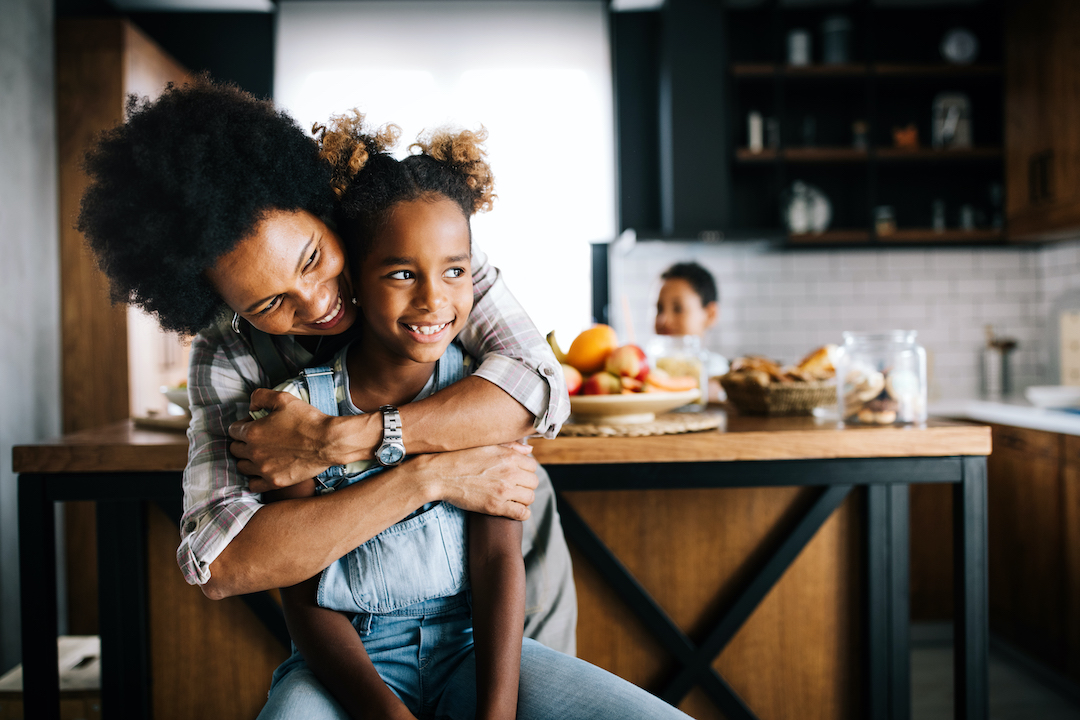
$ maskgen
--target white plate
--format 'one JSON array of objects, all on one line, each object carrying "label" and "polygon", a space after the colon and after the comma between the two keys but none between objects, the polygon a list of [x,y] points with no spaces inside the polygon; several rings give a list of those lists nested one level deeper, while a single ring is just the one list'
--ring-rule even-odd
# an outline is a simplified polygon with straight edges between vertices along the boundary
[{"label": "white plate", "polygon": [[1080,386],[1030,386],[1024,392],[1026,398],[1035,406],[1050,408],[1059,408],[1080,406]]},{"label": "white plate", "polygon": [[612,395],[570,396],[572,412],[578,422],[621,424],[633,424],[651,422],[657,414],[677,408],[697,400],[700,396],[700,390],[696,388],[679,392],[658,392]]}]

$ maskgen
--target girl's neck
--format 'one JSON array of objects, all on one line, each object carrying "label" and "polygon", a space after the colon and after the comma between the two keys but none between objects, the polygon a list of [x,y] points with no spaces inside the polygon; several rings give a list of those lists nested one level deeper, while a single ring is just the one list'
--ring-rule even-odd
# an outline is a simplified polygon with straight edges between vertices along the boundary
[{"label": "girl's neck", "polygon": [[354,405],[363,412],[374,412],[382,405],[403,405],[413,400],[423,389],[430,379],[435,368],[435,363],[420,363],[392,355],[368,333],[363,333],[350,346],[347,353],[346,364],[350,380],[349,385],[351,398]]}]

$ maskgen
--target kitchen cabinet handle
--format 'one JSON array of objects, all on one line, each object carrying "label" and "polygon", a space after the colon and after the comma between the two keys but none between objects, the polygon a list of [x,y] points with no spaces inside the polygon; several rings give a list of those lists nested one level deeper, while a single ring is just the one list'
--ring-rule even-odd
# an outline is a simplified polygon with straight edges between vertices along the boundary
[{"label": "kitchen cabinet handle", "polygon": [[1029,159],[1028,173],[1029,177],[1029,199],[1032,204],[1038,204],[1052,200],[1053,195],[1051,184],[1052,173],[1053,151],[1047,150],[1039,153],[1032,154]]}]

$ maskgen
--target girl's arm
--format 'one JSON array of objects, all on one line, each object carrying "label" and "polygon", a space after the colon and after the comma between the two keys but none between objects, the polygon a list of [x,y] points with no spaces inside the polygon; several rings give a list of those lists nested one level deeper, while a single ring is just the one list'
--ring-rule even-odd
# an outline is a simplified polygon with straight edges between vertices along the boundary
[{"label": "girl's arm", "polygon": [[[547,343],[481,250],[473,248],[474,307],[459,338],[469,355],[482,361],[473,376],[420,401],[401,408],[404,441],[408,453],[440,452],[508,442],[533,433],[553,438],[569,415],[569,402],[562,371]],[[229,432],[236,441],[230,448],[240,460],[239,471],[255,479],[251,487],[257,492],[285,486],[317,474],[330,465],[370,459],[382,436],[381,419],[368,416],[330,418],[266,389],[251,394],[252,407],[273,410],[267,418],[236,423]]]},{"label": "girl's arm", "polygon": [[524,619],[525,570],[521,552],[521,522],[472,513],[469,517],[469,569],[472,588],[477,690],[477,720],[514,719],[516,711]]},{"label": "girl's arm", "polygon": [[318,575],[299,584],[281,589],[282,602],[289,631],[293,641],[316,676],[353,718],[385,718],[389,720],[416,720],[399,698],[392,692],[376,671],[353,625],[345,614],[318,606],[315,599],[319,580]]}]

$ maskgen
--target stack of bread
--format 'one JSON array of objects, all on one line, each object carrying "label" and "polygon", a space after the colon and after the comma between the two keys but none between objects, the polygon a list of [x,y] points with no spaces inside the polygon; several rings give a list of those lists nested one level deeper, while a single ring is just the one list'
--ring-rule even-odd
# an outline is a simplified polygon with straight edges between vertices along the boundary
[{"label": "stack of bread", "polygon": [[815,408],[834,404],[836,400],[834,355],[836,351],[836,345],[824,345],[812,351],[795,365],[783,366],[771,359],[760,356],[747,356],[736,358],[731,364],[730,371],[719,379],[730,401],[740,412],[747,414],[788,415],[811,414]]}]

